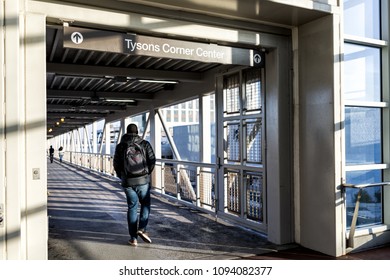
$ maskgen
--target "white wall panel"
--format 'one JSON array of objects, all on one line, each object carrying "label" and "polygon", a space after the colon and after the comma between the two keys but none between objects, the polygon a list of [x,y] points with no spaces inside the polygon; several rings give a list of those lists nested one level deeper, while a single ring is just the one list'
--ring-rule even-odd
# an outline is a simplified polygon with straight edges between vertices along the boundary
[{"label": "white wall panel", "polygon": [[299,99],[300,139],[300,154],[300,241],[303,246],[331,255],[340,255],[344,239],[340,231],[342,226],[341,214],[339,210],[341,206],[340,193],[336,188],[341,182],[341,171],[336,169],[336,161],[341,161],[339,147],[341,142],[336,143],[335,139],[340,130],[341,122],[340,114],[336,114],[340,109],[335,110],[340,104],[340,88],[336,81],[340,81],[340,71],[338,70],[340,57],[339,49],[335,49],[334,42],[340,41],[339,23],[334,16],[328,16],[305,25],[299,28]]},{"label": "white wall panel", "polygon": [[46,43],[45,39],[46,21],[44,15],[30,14],[26,14],[25,19],[25,28],[26,32],[25,47],[25,70],[26,76],[25,109],[26,125],[25,129],[26,133],[26,151],[25,155],[26,169],[26,215],[27,259],[47,259],[48,226],[47,215],[47,176],[46,141],[43,140],[46,138],[46,62],[45,47]]},{"label": "white wall panel", "polygon": [[5,161],[6,170],[5,177],[5,211],[4,220],[6,231],[6,259],[23,259],[26,257],[25,242],[22,237],[24,228],[22,224],[25,218],[25,176],[26,172],[25,161],[25,138],[24,123],[25,117],[24,106],[25,102],[24,98],[23,55],[23,45],[20,44],[20,39],[23,38],[23,27],[19,17],[20,1],[5,1],[5,24],[7,27],[4,34],[5,38],[5,89],[5,133],[6,143],[5,148],[6,152]]}]

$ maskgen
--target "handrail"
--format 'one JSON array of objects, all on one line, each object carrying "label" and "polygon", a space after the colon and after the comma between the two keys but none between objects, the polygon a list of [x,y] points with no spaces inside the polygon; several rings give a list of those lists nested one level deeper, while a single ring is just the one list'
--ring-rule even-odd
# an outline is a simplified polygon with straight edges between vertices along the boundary
[{"label": "handrail", "polygon": [[178,160],[162,158],[163,159],[156,159],[157,162],[172,164],[185,165],[192,165],[197,166],[201,165],[203,167],[216,168],[219,166],[215,163],[201,163],[192,161]]},{"label": "handrail", "polygon": [[380,182],[378,183],[357,184],[349,184],[345,183],[341,185],[343,190],[345,190],[345,188],[352,188],[359,189],[356,202],[353,216],[350,228],[349,236],[347,246],[348,244],[348,247],[354,248],[354,238],[356,227],[357,221],[360,202],[362,191],[364,188],[380,186],[390,186],[390,182]]},{"label": "handrail", "polygon": [[359,184],[350,184],[344,183],[342,186],[345,188],[357,188],[359,189],[368,187],[381,186],[390,185],[390,182],[381,182],[379,183],[375,183]]}]

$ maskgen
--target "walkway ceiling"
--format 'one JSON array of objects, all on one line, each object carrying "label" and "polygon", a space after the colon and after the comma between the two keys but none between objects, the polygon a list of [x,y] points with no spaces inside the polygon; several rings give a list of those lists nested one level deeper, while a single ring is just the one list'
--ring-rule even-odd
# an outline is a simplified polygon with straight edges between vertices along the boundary
[{"label": "walkway ceiling", "polygon": [[115,9],[137,13],[161,16],[162,15],[172,18],[179,19],[187,19],[190,13],[192,19],[194,14],[198,15],[197,21],[208,22],[214,22],[223,19],[226,23],[230,20],[240,20],[245,22],[262,23],[287,27],[294,26],[299,26],[330,13],[334,4],[335,0],[317,0],[313,1],[301,0],[203,0],[98,0],[62,0],[58,2],[65,2],[79,4],[85,4],[92,6],[110,9]]},{"label": "walkway ceiling", "polygon": [[[164,91],[172,91],[176,86],[172,84],[152,83],[141,82],[142,79],[174,80],[181,84],[188,82],[198,82],[202,80],[202,74],[221,65],[219,64],[176,59],[148,57],[136,55],[122,54],[63,48],[63,25],[47,25],[46,51],[47,63],[47,125],[48,137],[56,136],[114,114],[123,115],[135,106],[156,101],[156,93]],[[326,15],[327,10],[331,6],[327,4],[322,4],[323,12],[317,11],[303,7],[294,7],[281,3],[289,1],[251,0],[218,0],[214,1],[206,0],[109,0],[63,0],[62,2],[77,4],[84,4],[101,8],[162,16],[178,19],[187,19],[190,15],[193,20],[201,23],[231,26],[238,24],[257,31],[270,32],[270,27],[263,22],[271,22],[279,28],[278,33],[287,35],[290,31],[285,26],[297,26]]]},{"label": "walkway ceiling", "polygon": [[175,84],[165,83],[156,83],[141,81],[145,79],[155,79],[171,81],[180,83],[193,82],[199,82],[202,78],[202,73],[220,65],[218,64],[175,59],[146,57],[134,55],[100,52],[86,50],[68,49],[63,48],[63,33],[62,26],[48,25],[47,30],[47,39],[46,43],[47,57],[47,121],[48,137],[56,136],[106,117],[110,114],[128,110],[142,102],[153,102],[156,92],[174,90]]}]

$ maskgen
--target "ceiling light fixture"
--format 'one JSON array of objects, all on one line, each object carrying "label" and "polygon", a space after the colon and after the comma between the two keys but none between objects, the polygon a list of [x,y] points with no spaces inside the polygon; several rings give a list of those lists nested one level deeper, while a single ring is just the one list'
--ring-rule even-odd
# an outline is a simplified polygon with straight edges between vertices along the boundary
[{"label": "ceiling light fixture", "polygon": [[110,102],[118,102],[131,103],[135,103],[135,100],[129,99],[118,99],[112,98],[108,98],[106,99],[105,100],[105,101]]},{"label": "ceiling light fixture", "polygon": [[118,85],[122,85],[127,83],[127,78],[125,77],[118,76],[113,79],[114,83],[114,84]]},{"label": "ceiling light fixture", "polygon": [[163,80],[152,80],[142,79],[137,81],[140,81],[138,82],[151,83],[155,83],[170,84],[175,84],[179,83],[177,81]]}]

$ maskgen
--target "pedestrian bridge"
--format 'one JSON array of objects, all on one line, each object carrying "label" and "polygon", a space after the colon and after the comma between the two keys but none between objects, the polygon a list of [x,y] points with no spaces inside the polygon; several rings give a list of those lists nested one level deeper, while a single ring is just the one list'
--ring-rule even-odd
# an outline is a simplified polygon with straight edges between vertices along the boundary
[{"label": "pedestrian bridge", "polygon": [[255,231],[232,224],[193,207],[191,203],[172,199],[158,191],[152,191],[152,207],[148,230],[152,239],[152,244],[143,243],[141,239],[137,247],[129,246],[127,242],[129,238],[126,219],[127,207],[124,193],[118,179],[86,168],[65,162],[61,163],[55,159],[53,164],[48,161],[48,204],[49,226],[49,259],[108,260],[136,259],[141,260],[172,259],[188,260],[195,259],[239,259],[272,252],[287,248],[291,245],[277,246],[267,241],[266,237]]}]

